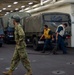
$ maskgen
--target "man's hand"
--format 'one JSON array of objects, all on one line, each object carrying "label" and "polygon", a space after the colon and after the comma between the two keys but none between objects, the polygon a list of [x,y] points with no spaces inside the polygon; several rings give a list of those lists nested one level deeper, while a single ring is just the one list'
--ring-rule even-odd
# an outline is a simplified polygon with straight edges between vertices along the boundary
[{"label": "man's hand", "polygon": [[58,31],[56,34],[56,42],[58,39]]},{"label": "man's hand", "polygon": [[16,45],[19,45],[19,41],[16,41]]},{"label": "man's hand", "polygon": [[40,41],[44,36],[43,34],[40,38]]},{"label": "man's hand", "polygon": [[52,38],[52,41],[54,41],[54,38]]},{"label": "man's hand", "polygon": [[58,40],[57,36],[56,38],[56,42]]}]

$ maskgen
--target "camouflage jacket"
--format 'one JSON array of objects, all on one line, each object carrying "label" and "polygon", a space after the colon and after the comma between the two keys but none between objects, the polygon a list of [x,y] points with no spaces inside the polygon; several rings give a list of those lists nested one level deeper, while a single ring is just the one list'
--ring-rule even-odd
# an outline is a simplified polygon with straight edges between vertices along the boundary
[{"label": "camouflage jacket", "polygon": [[24,42],[25,38],[25,34],[23,30],[21,25],[19,24],[15,26],[15,33],[14,31],[15,36],[15,40],[17,48],[21,48],[25,47],[25,40]]}]

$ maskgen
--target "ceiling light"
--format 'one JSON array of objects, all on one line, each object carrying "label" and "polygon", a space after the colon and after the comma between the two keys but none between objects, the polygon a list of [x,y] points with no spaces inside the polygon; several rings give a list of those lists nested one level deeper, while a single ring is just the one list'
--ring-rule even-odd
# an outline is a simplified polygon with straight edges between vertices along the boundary
[{"label": "ceiling light", "polygon": [[13,4],[18,4],[18,2],[14,2]]},{"label": "ceiling light", "polygon": [[9,7],[11,7],[11,5],[6,6]]},{"label": "ceiling light", "polygon": [[9,12],[6,12],[6,14],[9,14]]},{"label": "ceiling light", "polygon": [[20,7],[22,8],[26,7],[24,6],[24,5]]},{"label": "ceiling light", "polygon": [[5,15],[8,15],[9,13],[10,12],[6,12]]},{"label": "ceiling light", "polygon": [[0,10],[1,13],[3,11],[1,10]]},{"label": "ceiling light", "polygon": [[3,10],[6,10],[6,8],[3,8]]},{"label": "ceiling light", "polygon": [[19,8],[15,8],[15,10],[19,10]]},{"label": "ceiling light", "polygon": [[7,15],[6,13],[5,15]]},{"label": "ceiling light", "polygon": [[32,3],[34,2],[31,2],[27,4],[31,5],[34,4]]}]

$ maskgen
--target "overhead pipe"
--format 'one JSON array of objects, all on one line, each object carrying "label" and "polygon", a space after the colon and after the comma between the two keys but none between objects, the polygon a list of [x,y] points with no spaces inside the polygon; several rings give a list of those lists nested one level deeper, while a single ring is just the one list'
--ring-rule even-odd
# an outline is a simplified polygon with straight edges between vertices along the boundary
[{"label": "overhead pipe", "polygon": [[[63,4],[70,3],[71,3],[72,0],[71,1],[67,0],[69,1],[65,0],[63,0],[49,4],[41,6],[40,6],[37,8],[31,9],[25,12],[33,13],[44,10],[50,8],[54,8]],[[74,1],[73,0],[73,2],[74,2]]]},{"label": "overhead pipe", "polygon": [[[43,5],[50,3],[51,1],[55,1],[54,0],[50,0],[48,1],[44,1],[42,5],[41,4],[41,3],[35,5],[31,7],[28,7],[32,9],[37,8]],[[26,8],[23,10],[26,11],[31,10]]]},{"label": "overhead pipe", "polygon": [[57,2],[50,4],[40,6],[37,8],[36,8],[26,11],[27,12],[33,13],[44,10],[52,7],[57,6],[64,3],[65,2],[60,1],[62,2],[58,1],[60,2]]}]

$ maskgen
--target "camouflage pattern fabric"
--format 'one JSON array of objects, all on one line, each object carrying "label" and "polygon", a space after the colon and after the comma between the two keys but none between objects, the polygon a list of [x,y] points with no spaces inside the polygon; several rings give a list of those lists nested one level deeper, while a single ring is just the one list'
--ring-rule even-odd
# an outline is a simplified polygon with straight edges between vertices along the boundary
[{"label": "camouflage pattern fabric", "polygon": [[19,62],[20,61],[21,61],[23,65],[27,70],[27,71],[31,70],[30,62],[29,61],[26,50],[25,49],[26,45],[25,44],[24,38],[25,40],[25,35],[21,25],[19,24],[15,26],[15,30],[14,34],[15,32],[15,37],[16,45],[15,49],[11,63],[10,70],[14,71],[17,66]]}]

